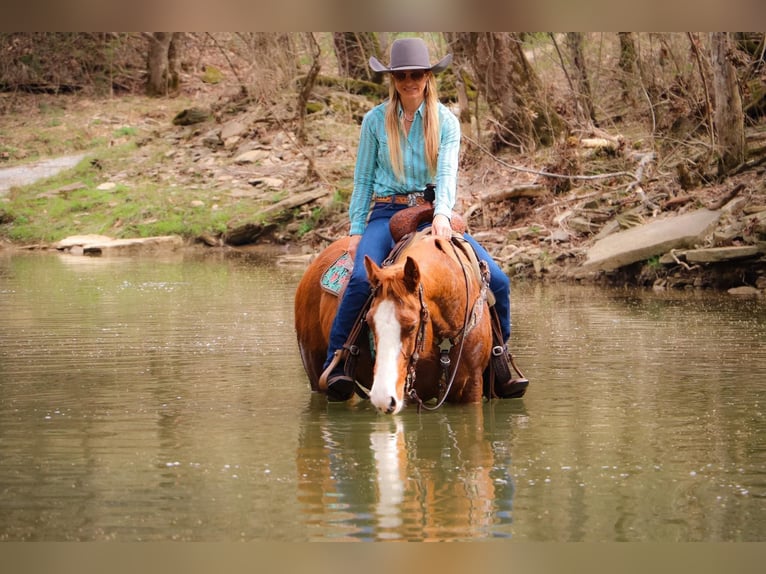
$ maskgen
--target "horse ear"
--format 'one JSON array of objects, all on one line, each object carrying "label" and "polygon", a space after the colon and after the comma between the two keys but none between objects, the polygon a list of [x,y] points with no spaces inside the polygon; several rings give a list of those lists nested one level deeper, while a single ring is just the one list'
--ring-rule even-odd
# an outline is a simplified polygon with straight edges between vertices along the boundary
[{"label": "horse ear", "polygon": [[380,268],[369,256],[365,255],[365,259],[364,261],[368,279],[370,284],[374,289],[379,283],[378,277],[378,273]]},{"label": "horse ear", "polygon": [[420,280],[420,274],[418,266],[415,260],[408,256],[404,266],[404,283],[408,290],[414,292],[417,290]]}]

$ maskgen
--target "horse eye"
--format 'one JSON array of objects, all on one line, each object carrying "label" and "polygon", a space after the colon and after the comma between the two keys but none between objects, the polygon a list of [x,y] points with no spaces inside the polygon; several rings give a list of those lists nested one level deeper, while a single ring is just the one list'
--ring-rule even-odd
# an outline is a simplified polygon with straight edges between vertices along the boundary
[{"label": "horse eye", "polygon": [[416,327],[414,324],[412,325],[402,325],[401,329],[404,334],[406,335],[410,335],[415,331]]}]

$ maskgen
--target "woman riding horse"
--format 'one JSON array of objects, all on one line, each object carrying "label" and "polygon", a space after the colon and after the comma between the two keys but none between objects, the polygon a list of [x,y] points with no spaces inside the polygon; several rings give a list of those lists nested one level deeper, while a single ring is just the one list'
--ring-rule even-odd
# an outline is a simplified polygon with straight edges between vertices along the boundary
[{"label": "woman riding horse", "polygon": [[[353,396],[356,385],[353,377],[348,376],[335,356],[343,347],[370,292],[365,263],[365,256],[380,266],[394,245],[388,222],[394,214],[408,206],[423,203],[422,191],[426,185],[436,183],[432,232],[437,237],[450,238],[453,232],[450,221],[456,197],[458,163],[460,144],[460,125],[455,115],[438,100],[435,75],[445,69],[452,60],[451,53],[431,66],[427,45],[419,38],[397,39],[391,46],[390,66],[386,67],[372,56],[369,63],[373,71],[390,73],[389,99],[368,112],[363,119],[354,175],[354,187],[349,207],[350,227],[349,252],[356,257],[353,270],[333,323],[322,378],[329,400],[344,401]],[[478,257],[488,263],[490,272],[490,289],[494,295],[502,337],[501,358],[507,365],[508,381],[497,381],[498,389],[510,383],[511,366],[505,343],[510,335],[510,283],[508,278],[487,252],[466,233],[464,238],[474,249]]]}]

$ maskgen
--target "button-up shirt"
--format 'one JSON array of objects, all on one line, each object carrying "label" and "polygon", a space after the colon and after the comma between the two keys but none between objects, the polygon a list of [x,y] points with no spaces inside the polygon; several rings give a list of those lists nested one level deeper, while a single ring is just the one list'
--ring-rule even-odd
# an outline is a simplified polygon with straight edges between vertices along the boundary
[{"label": "button-up shirt", "polygon": [[[440,142],[435,179],[430,176],[426,159],[423,123],[424,102],[417,110],[408,135],[402,142],[402,159],[405,179],[399,179],[394,172],[390,159],[385,122],[386,103],[380,104],[368,112],[363,119],[354,175],[354,189],[349,207],[350,235],[362,234],[365,228],[373,196],[387,196],[422,191],[428,183],[435,183],[434,215],[442,214],[450,218],[455,203],[460,140],[460,126],[457,118],[444,104],[438,103],[438,111],[440,126]],[[403,113],[400,107],[399,114]]]}]

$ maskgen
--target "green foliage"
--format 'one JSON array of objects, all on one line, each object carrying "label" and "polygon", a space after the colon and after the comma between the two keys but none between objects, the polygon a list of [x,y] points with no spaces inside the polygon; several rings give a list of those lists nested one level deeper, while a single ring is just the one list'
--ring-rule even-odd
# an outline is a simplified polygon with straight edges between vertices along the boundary
[{"label": "green foliage", "polygon": [[137,128],[129,126],[122,126],[113,132],[113,137],[129,137],[137,135],[138,131]]},{"label": "green foliage", "polygon": [[204,83],[211,84],[217,84],[221,82],[223,78],[223,74],[220,69],[214,66],[210,65],[206,65],[202,74],[201,79]]},{"label": "green foliage", "polygon": [[346,186],[341,184],[345,183],[341,181],[333,194],[333,204],[343,204],[349,202],[353,191],[353,181],[344,182],[348,184]]},{"label": "green foliage", "polygon": [[314,101],[309,101],[306,105],[306,110],[307,114],[312,114],[320,112],[325,109],[325,105],[320,102]]},{"label": "green foliage", "polygon": [[656,270],[662,267],[662,265],[660,262],[660,257],[661,256],[657,255],[648,259],[646,263],[649,268],[653,270]]},{"label": "green foliage", "polygon": [[317,227],[317,225],[321,219],[323,209],[317,207],[311,210],[309,217],[301,221],[297,232],[299,237],[301,237]]}]

